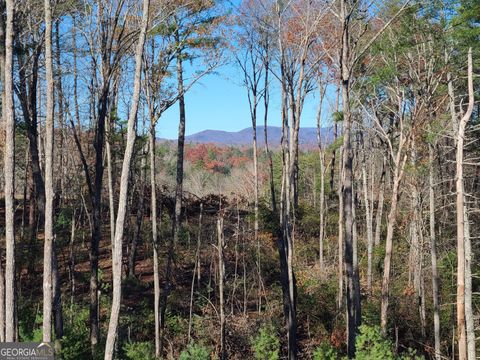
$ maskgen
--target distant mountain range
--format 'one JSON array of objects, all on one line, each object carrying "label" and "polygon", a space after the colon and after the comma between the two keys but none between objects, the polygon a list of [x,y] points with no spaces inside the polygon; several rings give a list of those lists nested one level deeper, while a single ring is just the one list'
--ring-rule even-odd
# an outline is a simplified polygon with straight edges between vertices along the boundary
[{"label": "distant mountain range", "polygon": [[[236,132],[232,132],[217,130],[206,130],[187,136],[186,137],[186,143],[212,143],[220,145],[235,146],[250,146],[252,143],[252,128],[250,127]],[[317,129],[313,127],[300,128],[299,139],[299,144],[303,147],[317,146]],[[269,126],[267,128],[268,143],[273,147],[279,146],[281,141],[282,129],[281,127]],[[333,127],[322,128],[322,141],[325,143],[331,143],[333,140]],[[265,142],[264,131],[264,126],[257,126],[257,138],[258,146],[263,146]]]}]

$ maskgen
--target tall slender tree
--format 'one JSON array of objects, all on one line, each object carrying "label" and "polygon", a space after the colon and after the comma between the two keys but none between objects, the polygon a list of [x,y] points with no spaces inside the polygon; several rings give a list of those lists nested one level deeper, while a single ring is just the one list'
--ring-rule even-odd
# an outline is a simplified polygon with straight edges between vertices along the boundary
[{"label": "tall slender tree", "polygon": [[15,243],[14,216],[14,183],[15,145],[14,141],[15,137],[15,126],[13,94],[13,51],[14,29],[15,4],[14,0],[6,0],[6,15],[5,50],[4,103],[2,107],[2,113],[5,124],[5,154],[4,163],[5,185],[5,221],[6,255],[5,278],[5,341],[10,342],[15,341],[15,336],[16,332],[15,327],[16,322],[15,317]]},{"label": "tall slender tree", "polygon": [[53,174],[53,170],[54,130],[54,90],[53,67],[52,34],[52,10],[50,0],[44,0],[45,24],[45,52],[46,74],[47,87],[46,110],[46,133],[45,156],[45,194],[46,198],[45,211],[45,226],[43,284],[43,342],[51,342],[52,338],[52,306],[53,302],[52,279],[53,245],[54,238],[53,227],[53,203],[54,197]]},{"label": "tall slender tree", "polygon": [[122,244],[126,213],[128,188],[129,184],[130,169],[136,136],[136,123],[140,97],[141,77],[143,61],[144,47],[148,25],[150,0],[143,0],[143,7],[139,35],[135,53],[135,62],[134,87],[128,121],[127,128],[127,141],[122,168],[120,184],[118,212],[117,213],[115,231],[115,241],[112,248],[112,261],[113,293],[112,306],[105,349],[105,360],[110,360],[113,358],[114,346],[118,329],[118,325],[121,301],[122,283],[122,262],[123,248]]},{"label": "tall slender tree", "polygon": [[468,82],[468,105],[467,110],[458,123],[458,129],[456,133],[456,216],[457,238],[457,296],[456,300],[457,304],[457,328],[458,350],[458,358],[461,360],[467,359],[467,343],[465,311],[465,269],[466,265],[465,256],[465,203],[463,166],[465,135],[466,126],[472,115],[474,104],[473,75],[472,49],[468,49],[468,68],[467,72]]}]

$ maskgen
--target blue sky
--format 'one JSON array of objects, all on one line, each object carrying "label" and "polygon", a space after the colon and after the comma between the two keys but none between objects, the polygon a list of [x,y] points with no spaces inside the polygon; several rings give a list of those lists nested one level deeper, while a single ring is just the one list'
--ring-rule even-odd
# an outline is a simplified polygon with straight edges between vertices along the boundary
[{"label": "blue sky", "polygon": [[[194,85],[186,95],[186,134],[189,135],[207,129],[230,131],[237,131],[251,126],[251,122],[246,89],[241,84],[242,75],[234,64],[228,64],[217,69],[216,73],[204,77],[201,82]],[[173,139],[177,138],[178,124],[178,104],[175,104],[163,114],[157,126],[157,136],[162,138]],[[280,113],[280,97],[277,82],[274,78],[271,88],[269,114],[269,125],[281,126]],[[301,121],[301,127],[316,127],[316,114],[318,103],[318,97],[315,93],[307,99]],[[325,120],[331,107],[330,100],[325,99],[323,116]],[[257,125],[263,125],[263,100],[259,109]]]}]

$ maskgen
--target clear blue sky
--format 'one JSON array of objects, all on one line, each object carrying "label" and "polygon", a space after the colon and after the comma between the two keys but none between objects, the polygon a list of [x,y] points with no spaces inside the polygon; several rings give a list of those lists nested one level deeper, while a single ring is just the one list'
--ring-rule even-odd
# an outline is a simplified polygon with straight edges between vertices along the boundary
[{"label": "clear blue sky", "polygon": [[[241,84],[241,74],[234,64],[228,64],[217,69],[216,74],[212,74],[205,77],[198,83],[194,85],[186,95],[186,134],[189,135],[208,129],[230,131],[237,131],[251,126],[251,122],[246,89]],[[171,108],[164,113],[157,126],[157,136],[163,138],[176,139],[178,130],[178,104],[174,104]],[[281,126],[280,113],[280,95],[277,82],[275,78],[271,87],[269,114],[269,125]],[[316,127],[316,114],[318,103],[318,97],[316,93],[307,99],[301,121],[301,127]],[[263,125],[263,100],[259,109],[257,125]],[[328,99],[325,99],[323,118],[325,119],[331,105]]]}]

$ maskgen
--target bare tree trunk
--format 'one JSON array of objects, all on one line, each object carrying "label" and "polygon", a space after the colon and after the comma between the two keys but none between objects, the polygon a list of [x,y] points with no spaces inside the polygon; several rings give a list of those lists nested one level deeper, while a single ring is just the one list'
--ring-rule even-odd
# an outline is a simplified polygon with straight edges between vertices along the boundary
[{"label": "bare tree trunk", "polygon": [[[393,248],[393,238],[397,214],[397,208],[400,192],[400,186],[404,173],[406,162],[408,158],[408,151],[410,146],[410,142],[413,141],[413,131],[405,132],[403,124],[404,118],[404,112],[399,99],[399,111],[398,115],[399,127],[399,133],[396,141],[398,142],[394,151],[390,139],[386,137],[387,142],[389,143],[390,155],[392,159],[393,175],[393,182],[391,192],[390,210],[388,215],[387,224],[387,231],[385,245],[384,268],[382,281],[381,310],[380,319],[381,333],[385,336],[387,332],[388,309],[389,303],[389,292],[391,272],[391,267]],[[388,180],[385,176],[385,182]]]},{"label": "bare tree trunk", "polygon": [[[337,304],[339,310],[342,309],[344,301],[344,222],[344,218],[343,197],[341,191],[341,186],[339,186],[337,191],[338,195],[339,208],[338,209],[339,214],[338,221],[338,267],[337,271],[338,285]],[[339,170],[339,175],[341,180],[343,172],[343,145],[340,149]]]},{"label": "bare tree trunk", "polygon": [[232,286],[231,299],[231,315],[235,314],[234,313],[234,305],[236,301],[236,291],[237,287],[238,271],[238,259],[239,257],[238,248],[240,233],[240,214],[238,206],[238,199],[236,203],[237,219],[235,235],[235,248],[234,246],[235,254],[235,258],[234,277]]},{"label": "bare tree trunk", "polygon": [[5,59],[5,85],[4,83],[5,101],[4,106],[2,106],[3,117],[5,125],[5,150],[4,169],[5,187],[5,226],[6,256],[5,279],[5,340],[8,342],[13,342],[15,337],[15,318],[14,314],[15,310],[15,243],[14,220],[14,172],[15,158],[14,160],[15,148],[14,140],[15,134],[15,125],[13,96],[14,92],[13,85],[13,38],[14,34],[13,25],[15,6],[13,0],[6,0],[6,14]]},{"label": "bare tree trunk", "polygon": [[387,329],[387,314],[389,302],[389,290],[391,270],[391,263],[393,248],[393,237],[396,220],[398,200],[400,184],[404,167],[407,157],[405,153],[402,161],[400,158],[401,154],[400,149],[397,155],[394,173],[394,178],[392,190],[390,211],[389,211],[387,223],[387,229],[385,254],[384,263],[384,271],[382,283],[381,318],[381,331],[385,336]]},{"label": "bare tree trunk", "polygon": [[[64,111],[65,113],[62,77],[62,71],[60,41],[60,18],[55,23],[56,62],[57,68],[56,90],[58,95],[58,119],[60,130],[60,142],[59,147],[60,149],[59,160],[61,168],[60,183],[60,190],[63,195],[65,192],[65,185],[67,174],[67,168],[66,143],[64,140],[65,134]],[[60,272],[59,273],[57,254],[56,239],[54,239],[52,250],[53,280],[53,311],[55,338],[55,346],[57,353],[61,353],[61,340],[63,336],[63,315]]]},{"label": "bare tree trunk", "polygon": [[246,267],[246,262],[245,258],[246,248],[245,229],[243,225],[242,228],[242,254],[243,284],[243,316],[246,317],[247,309],[247,279],[246,274],[247,272]]},{"label": "bare tree trunk", "polygon": [[139,103],[141,80],[142,60],[146,35],[148,24],[148,20],[150,0],[144,0],[141,27],[138,41],[135,53],[135,72],[133,96],[127,126],[127,141],[121,175],[119,197],[119,202],[115,230],[115,237],[114,246],[112,250],[112,263],[113,293],[112,306],[105,349],[105,360],[111,360],[113,357],[114,348],[118,325],[121,301],[122,273],[122,244],[127,201],[130,169],[133,153],[136,134],[135,126],[136,122]]},{"label": "bare tree trunk", "polygon": [[[98,284],[99,252],[99,246],[102,235],[102,199],[104,163],[105,124],[108,112],[108,101],[110,90],[110,79],[107,79],[108,76],[107,71],[110,67],[110,59],[107,57],[111,55],[102,43],[102,66],[101,71],[104,82],[99,96],[98,101],[96,101],[95,90],[97,86],[96,76],[96,66],[92,60],[92,102],[91,106],[92,118],[96,118],[95,134],[93,145],[95,152],[95,163],[94,167],[95,171],[93,185],[91,181],[88,168],[84,166],[85,175],[90,191],[90,200],[92,208],[92,228],[90,250],[90,302],[89,307],[90,341],[92,358],[96,356],[100,335],[99,312],[99,288]],[[97,2],[97,10],[99,19],[103,17],[103,2]],[[108,37],[107,30],[101,29],[101,36]],[[97,108],[97,114],[94,114],[95,105]]]},{"label": "bare tree trunk", "polygon": [[293,267],[293,253],[294,249],[293,240],[292,221],[290,218],[290,213],[295,211],[295,207],[291,202],[295,203],[295,198],[296,188],[294,183],[296,172],[295,168],[296,164],[296,161],[290,163],[287,175],[285,176],[286,182],[286,202],[284,218],[284,236],[286,248],[286,265],[288,285],[288,301],[289,309],[287,322],[289,346],[289,360],[297,359],[297,329],[296,306],[296,282]]},{"label": "bare tree trunk", "polygon": [[469,121],[473,111],[474,100],[473,83],[472,56],[472,51],[470,47],[468,54],[468,90],[469,98],[468,107],[466,112],[458,124],[458,129],[456,139],[456,203],[457,245],[457,330],[458,352],[459,360],[467,360],[467,348],[465,315],[465,270],[466,266],[465,251],[465,237],[464,190],[463,167],[463,158],[465,130],[467,122]]},{"label": "bare tree trunk", "polygon": [[[161,333],[160,340],[160,351],[163,350],[165,319],[165,315],[168,298],[171,288],[171,283],[173,260],[175,248],[178,242],[180,233],[182,209],[184,166],[185,125],[186,126],[185,104],[184,89],[182,52],[179,47],[176,54],[177,62],[177,86],[179,106],[179,122],[177,148],[176,177],[175,198],[175,204],[173,226],[172,232],[173,236],[168,240],[167,259],[165,277],[165,282],[160,303],[160,329]],[[178,28],[175,33],[175,39],[178,45],[180,42]]]},{"label": "bare tree trunk", "polygon": [[[334,185],[335,171],[336,155],[336,151],[335,148],[332,152],[332,156],[330,172],[330,188],[333,195]],[[338,114],[339,109],[339,105],[340,83],[340,79],[339,77],[338,81],[336,93],[335,112],[335,114]],[[333,133],[334,138],[333,141],[336,142],[338,137],[338,126],[336,120],[333,125],[334,129],[334,135]]]},{"label": "bare tree trunk", "polygon": [[5,289],[5,276],[3,268],[3,266],[0,261],[0,342],[5,342]]},{"label": "bare tree trunk", "polygon": [[225,325],[224,302],[224,280],[225,276],[224,253],[224,245],[225,247],[223,228],[223,215],[222,212],[217,220],[218,252],[219,290],[219,297],[220,319],[220,359],[222,360],[226,359],[225,336]]},{"label": "bare tree trunk", "polygon": [[199,230],[197,238],[197,260],[196,258],[197,266],[197,278],[198,284],[200,284],[201,276],[201,252],[200,254],[201,249],[202,229],[203,203],[200,204],[199,226]]},{"label": "bare tree trunk", "polygon": [[57,353],[61,353],[61,340],[63,336],[63,320],[61,290],[61,284],[60,273],[58,267],[58,262],[56,254],[56,240],[53,244],[52,264],[52,268],[53,292],[52,296],[53,302],[53,314],[55,337],[55,350]]},{"label": "bare tree trunk", "polygon": [[[39,102],[37,105],[37,94],[40,91],[38,87],[39,62],[42,46],[38,45],[32,53],[28,63],[30,67],[25,64],[23,57],[18,56],[19,66],[19,89],[20,91],[19,98],[26,126],[31,162],[31,169],[34,182],[35,205],[38,210],[38,215],[35,210],[35,206],[31,208],[31,212],[30,233],[31,246],[35,246],[38,224],[44,222],[45,210],[45,186],[42,171],[42,163],[40,130],[40,124],[38,120],[37,108],[41,108]],[[27,75],[26,71],[30,71],[31,75]]]},{"label": "bare tree trunk", "polygon": [[475,332],[474,321],[474,314],[472,300],[472,275],[471,271],[472,257],[472,253],[470,233],[470,228],[468,216],[468,209],[466,203],[464,205],[465,240],[465,308],[466,326],[467,348],[467,356],[468,360],[476,360]]},{"label": "bare tree trunk", "polygon": [[325,267],[324,260],[324,251],[325,229],[325,170],[325,154],[322,152],[320,155],[320,172],[321,170],[320,179],[320,223],[319,228],[320,226],[319,233],[319,259],[320,271],[323,273]]},{"label": "bare tree trunk", "polygon": [[115,228],[115,213],[113,189],[112,161],[111,146],[111,142],[112,136],[111,132],[112,126],[110,119],[110,116],[108,116],[108,120],[106,128],[106,141],[105,145],[106,149],[107,173],[109,204],[110,229],[111,244],[115,243],[114,242]]},{"label": "bare tree trunk", "polygon": [[[60,139],[58,147],[60,149],[59,154],[60,174],[58,175],[60,182],[60,193],[65,194],[65,183],[67,174],[66,157],[66,152],[64,151],[65,145],[65,133],[64,112],[65,114],[64,102],[62,78],[63,75],[62,70],[61,58],[60,39],[60,27],[61,19],[57,18],[55,22],[55,41],[56,49],[55,53],[56,71],[56,75],[55,84],[58,109],[57,108],[58,126],[60,134]],[[57,316],[57,309],[54,307],[54,317]],[[55,246],[53,256],[56,257]],[[62,201],[62,197],[60,197],[60,201]]]},{"label": "bare tree trunk", "polygon": [[[195,281],[197,266],[197,260],[195,257],[195,262],[192,277],[190,291],[189,315],[188,330],[188,343],[192,342],[191,341],[192,325],[193,307],[194,291],[195,285]],[[196,257],[198,256],[197,254]]]},{"label": "bare tree trunk", "polygon": [[69,246],[69,263],[70,297],[70,325],[74,324],[73,323],[73,308],[75,297],[75,253],[74,244],[75,240],[76,218],[76,213],[74,209],[72,216],[70,241]]},{"label": "bare tree trunk", "polygon": [[440,317],[439,294],[439,279],[437,265],[437,251],[436,246],[435,223],[435,203],[434,180],[434,153],[433,146],[429,144],[429,212],[430,246],[432,270],[432,288],[434,329],[435,353],[435,360],[441,360],[441,349],[440,326]]},{"label": "bare tree trunk", "polygon": [[[353,297],[355,302],[354,305],[356,313],[355,315],[358,326],[360,326],[360,321],[358,312],[361,307],[361,294],[359,277],[358,254],[358,243],[357,228],[356,209],[358,206],[358,199],[355,186],[355,179],[353,178],[352,181],[352,195],[353,199],[352,206],[352,217],[353,221],[352,225],[352,229],[353,265],[352,263],[354,280],[353,289],[354,293]],[[356,176],[353,172],[353,177]]]},{"label": "bare tree trunk", "polygon": [[53,226],[53,202],[54,198],[53,177],[53,158],[54,136],[54,84],[53,73],[52,50],[52,13],[50,0],[44,0],[45,22],[45,58],[47,89],[46,94],[46,133],[45,156],[45,194],[46,198],[45,211],[45,229],[44,252],[43,285],[43,342],[51,342],[52,338],[52,303],[53,299],[52,278],[53,244],[54,239]]},{"label": "bare tree trunk", "polygon": [[382,225],[383,210],[384,202],[385,180],[385,157],[384,155],[382,165],[382,171],[380,181],[380,186],[378,198],[378,203],[375,222],[376,222],[375,230],[374,245],[377,246],[380,244],[381,229]]},{"label": "bare tree trunk", "polygon": [[372,222],[371,223],[370,203],[368,197],[367,176],[366,171],[366,167],[365,163],[366,159],[364,159],[364,164],[362,164],[362,176],[363,184],[364,202],[366,218],[367,238],[367,290],[370,294],[372,283],[372,263],[373,245]]},{"label": "bare tree trunk", "polygon": [[265,48],[266,54],[264,61],[265,72],[264,81],[264,96],[263,94],[264,102],[264,137],[265,151],[267,155],[269,164],[270,186],[272,213],[277,214],[276,200],[274,179],[273,166],[273,162],[272,155],[269,149],[268,138],[268,121],[269,99],[269,54],[268,39],[267,39]]},{"label": "bare tree trunk", "polygon": [[157,215],[156,183],[155,162],[155,137],[156,139],[155,123],[150,125],[149,140],[150,156],[151,204],[151,218],[152,232],[153,254],[154,289],[154,307],[155,325],[154,323],[155,331],[155,357],[159,359],[161,355],[160,342],[160,331],[159,314],[160,292],[160,278],[159,271],[158,248]]},{"label": "bare tree trunk", "polygon": [[114,169],[114,159],[112,156],[112,145],[114,137],[113,132],[115,128],[115,118],[112,114],[112,112],[117,110],[119,79],[120,78],[119,73],[115,73],[112,95],[112,101],[111,101],[106,119],[105,133],[106,137],[105,142],[105,147],[107,167],[108,196],[109,202],[110,237],[112,247],[114,243],[115,229],[115,216],[114,193],[114,179],[113,175]]},{"label": "bare tree trunk", "polygon": [[[408,285],[410,288],[416,279],[415,276],[416,275],[415,270],[416,270],[415,265],[415,261],[417,257],[416,254],[418,247],[418,240],[416,228],[416,224],[412,221],[409,225],[409,241],[410,239],[408,266]],[[415,286],[415,292],[418,290]]]},{"label": "bare tree trunk", "polygon": [[[418,209],[416,216],[417,227],[419,241],[418,244],[417,274],[418,292],[418,301],[420,321],[421,333],[425,339],[426,333],[426,320],[425,297],[424,285],[423,266],[424,241],[422,229],[422,225],[420,217],[420,209]],[[417,204],[420,203],[418,199]]]},{"label": "bare tree trunk", "polygon": [[[412,239],[410,248],[411,262],[411,273],[413,273],[413,278],[414,290],[418,306],[421,334],[424,339],[426,334],[425,327],[426,329],[425,311],[423,271],[423,237],[421,213],[420,202],[420,198],[418,190],[418,181],[413,179],[411,194],[412,195],[413,213],[413,218],[411,222],[411,237]],[[414,169],[417,164],[417,156],[415,142],[413,140],[411,152],[411,165]]]},{"label": "bare tree trunk", "polygon": [[[287,110],[288,102],[287,97],[286,80],[284,72],[284,55],[282,46],[282,62],[281,66],[282,70],[282,159],[283,163],[282,176],[283,188],[281,200],[281,235],[279,241],[279,252],[281,272],[284,309],[284,314],[286,323],[288,346],[288,360],[295,360],[297,357],[297,330],[296,307],[296,287],[293,269],[293,249],[292,226],[291,213],[295,212],[294,204],[295,186],[295,144],[288,143],[296,140],[294,130],[290,130],[290,135],[288,135],[289,128]],[[280,46],[284,45],[279,40]]]},{"label": "bare tree trunk", "polygon": [[258,238],[259,222],[258,224],[259,202],[259,192],[258,169],[258,162],[257,139],[257,128],[256,124],[257,108],[257,99],[256,88],[253,93],[253,100],[252,119],[253,155],[254,177],[254,240],[257,245],[257,261],[258,287],[258,309],[259,315],[261,312],[261,302],[262,304],[261,286],[262,282],[261,273],[260,243]]},{"label": "bare tree trunk", "polygon": [[193,272],[191,285],[190,298],[189,316],[188,333],[188,342],[190,342],[191,338],[192,323],[193,305],[194,290],[195,282],[195,278],[198,273],[198,283],[200,280],[200,261],[201,239],[202,225],[203,207],[203,203],[200,203],[199,226],[197,241],[197,245],[195,257],[194,271]]},{"label": "bare tree trunk", "polygon": [[141,238],[141,229],[143,220],[144,206],[144,190],[146,179],[146,172],[145,168],[146,164],[145,154],[142,154],[140,174],[139,196],[139,200],[136,217],[136,225],[130,249],[128,260],[128,277],[135,277],[135,260],[137,249],[138,244]]},{"label": "bare tree trunk", "polygon": [[353,153],[351,136],[352,130],[352,120],[350,112],[350,48],[349,17],[345,0],[341,0],[340,17],[343,26],[342,41],[342,46],[340,59],[342,83],[342,99],[344,126],[343,131],[344,141],[341,189],[343,201],[344,230],[345,250],[345,263],[347,282],[347,294],[346,298],[347,306],[347,346],[348,357],[352,359],[355,355],[355,342],[356,336],[361,319],[361,310],[359,306],[360,302],[355,298],[357,294],[355,290],[359,285],[358,273],[355,272],[353,255],[354,250],[353,245],[353,216],[352,212],[353,200],[353,192],[352,188],[353,176]]},{"label": "bare tree trunk", "polygon": [[[73,96],[76,124],[71,121],[75,142],[78,149],[84,173],[92,210],[92,217],[88,216],[91,230],[90,251],[89,250],[90,269],[89,292],[90,292],[89,315],[90,343],[91,356],[95,358],[100,334],[99,322],[98,279],[98,262],[102,220],[101,215],[101,199],[103,184],[103,151],[105,136],[105,120],[107,116],[108,98],[110,86],[110,79],[106,79],[106,73],[110,62],[105,61],[107,49],[102,48],[102,74],[104,78],[104,83],[100,93],[98,103],[95,102],[96,97],[94,93],[96,86],[96,69],[94,65],[92,69],[90,114],[91,118],[95,118],[94,109],[96,105],[98,112],[96,118],[95,134],[93,141],[93,145],[95,152],[94,176],[92,180],[84,152],[81,145],[81,128],[78,98],[77,47],[76,42],[76,19],[74,15],[72,18],[73,26],[72,31],[73,65]],[[97,9],[99,18],[103,17],[103,3],[99,1]],[[102,36],[106,36],[106,31],[102,30]],[[76,130],[78,126],[78,135]]]},{"label": "bare tree trunk", "polygon": [[319,242],[319,260],[320,270],[323,274],[324,268],[324,255],[325,221],[325,174],[325,153],[322,146],[321,131],[321,120],[323,101],[326,91],[326,87],[320,84],[320,100],[318,109],[317,114],[317,142],[319,150],[320,172],[320,209]]}]

